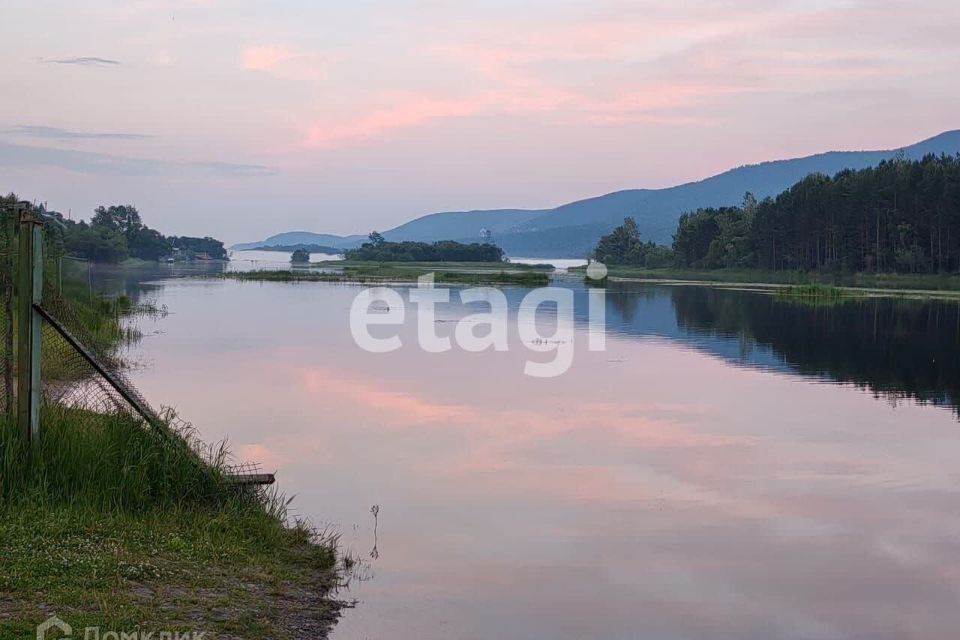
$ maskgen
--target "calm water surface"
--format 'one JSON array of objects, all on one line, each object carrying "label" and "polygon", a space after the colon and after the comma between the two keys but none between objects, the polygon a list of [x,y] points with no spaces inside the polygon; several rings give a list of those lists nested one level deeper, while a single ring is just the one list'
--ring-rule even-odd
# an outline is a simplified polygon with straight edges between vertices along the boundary
[{"label": "calm water surface", "polygon": [[[231,261],[228,268],[236,270],[243,270],[269,268],[289,268],[292,252],[250,250],[231,252]],[[552,264],[558,271],[585,265],[587,261],[583,259],[556,259],[544,258],[510,257],[511,263],[524,264],[536,264],[547,263]],[[343,259],[341,255],[314,253],[310,257],[311,262],[318,262]]]},{"label": "calm water surface", "polygon": [[[960,427],[960,317],[956,303],[854,302],[831,308],[799,307],[759,293],[692,287],[612,285],[607,294],[608,349],[601,353],[586,350],[586,291],[573,279],[578,314],[574,365],[559,379],[535,379],[522,374],[525,359],[548,359],[525,351],[512,328],[509,353],[426,353],[417,348],[412,314],[400,332],[405,347],[391,354],[368,354],[353,344],[347,321],[356,286],[166,279],[140,294],[170,308],[170,316],[140,323],[148,334],[133,354],[143,365],[133,378],[152,403],[174,405],[210,440],[228,438],[240,457],[276,470],[299,515],[336,528],[366,567],[342,597],[359,601],[334,630],[334,639],[587,638],[717,639],[954,638],[960,621]],[[452,304],[441,309],[438,333],[452,333],[455,319],[479,310]],[[525,291],[508,288],[512,315]],[[371,506],[380,505],[376,534]]]}]

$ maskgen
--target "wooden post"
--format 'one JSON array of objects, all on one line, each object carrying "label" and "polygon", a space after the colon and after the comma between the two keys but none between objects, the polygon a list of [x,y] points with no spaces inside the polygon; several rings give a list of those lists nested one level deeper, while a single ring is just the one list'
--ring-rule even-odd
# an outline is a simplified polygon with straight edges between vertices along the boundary
[{"label": "wooden post", "polygon": [[18,276],[18,291],[17,300],[18,308],[17,353],[18,364],[17,377],[18,386],[17,403],[17,414],[19,430],[25,441],[30,442],[39,437],[40,428],[39,413],[41,395],[40,391],[41,319],[33,307],[42,301],[42,237],[41,224],[34,216],[28,204],[20,212]]}]

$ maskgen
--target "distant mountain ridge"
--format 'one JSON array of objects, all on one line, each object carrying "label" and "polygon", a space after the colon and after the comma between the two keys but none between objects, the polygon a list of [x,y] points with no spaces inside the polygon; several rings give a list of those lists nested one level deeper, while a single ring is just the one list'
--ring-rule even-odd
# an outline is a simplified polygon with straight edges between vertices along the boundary
[{"label": "distant mountain ridge", "polygon": [[309,244],[295,244],[293,245],[269,245],[259,246],[257,250],[264,251],[289,252],[291,253],[300,250],[315,254],[337,255],[343,252],[343,249],[338,248],[325,245]]},{"label": "distant mountain ridge", "polygon": [[[834,174],[844,169],[861,169],[876,165],[901,153],[908,159],[918,159],[928,154],[960,154],[960,130],[952,130],[900,149],[873,151],[833,151],[805,157],[742,166],[703,180],[667,188],[623,190],[566,204],[547,210],[508,209],[434,213],[422,216],[384,232],[385,238],[392,241],[410,240],[431,241],[451,239],[466,242],[477,242],[483,229],[490,231],[492,238],[508,255],[535,257],[584,257],[593,249],[599,237],[621,223],[625,216],[634,216],[644,239],[666,244],[670,242],[681,214],[698,208],[738,205],[748,190],[760,199],[777,195],[811,173]],[[276,235],[261,242],[233,246],[235,250],[267,245],[320,244],[344,248],[356,247],[366,236],[336,236],[303,232]],[[297,236],[292,241],[286,236]]]},{"label": "distant mountain ridge", "polygon": [[432,241],[456,239],[469,236],[471,242],[477,241],[483,229],[489,230],[492,234],[509,233],[518,225],[549,212],[547,210],[501,209],[503,210],[478,210],[462,212],[444,212],[425,215],[382,233],[386,239],[392,241],[414,240],[419,241]]},{"label": "distant mountain ridge", "polygon": [[261,241],[235,244],[229,249],[239,251],[278,247],[279,246],[296,246],[317,245],[342,249],[356,247],[366,239],[366,235],[341,236],[301,231],[293,231],[276,234]]}]

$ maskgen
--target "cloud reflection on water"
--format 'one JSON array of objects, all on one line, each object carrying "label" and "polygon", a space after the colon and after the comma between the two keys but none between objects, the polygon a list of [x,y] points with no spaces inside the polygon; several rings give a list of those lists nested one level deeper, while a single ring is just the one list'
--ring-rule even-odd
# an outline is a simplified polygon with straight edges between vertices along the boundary
[{"label": "cloud reflection on water", "polygon": [[[138,381],[151,398],[173,398],[208,438],[229,434],[244,452],[274,463],[300,514],[339,523],[349,542],[366,553],[372,541],[370,504],[381,505],[375,578],[354,591],[363,602],[342,621],[333,637],[464,638],[951,638],[959,621],[960,519],[955,508],[960,481],[954,462],[960,449],[955,418],[949,411],[905,401],[895,408],[852,386],[829,385],[776,371],[746,368],[671,340],[625,335],[611,337],[605,355],[579,351],[570,374],[548,381],[525,378],[517,364],[527,354],[426,354],[410,348],[386,355],[364,354],[350,343],[344,312],[355,289],[340,287],[235,286],[230,282],[212,295],[207,287],[171,286],[162,294],[174,313],[162,321],[164,332],[143,344],[155,363]],[[211,305],[222,305],[220,326],[198,330]]]}]

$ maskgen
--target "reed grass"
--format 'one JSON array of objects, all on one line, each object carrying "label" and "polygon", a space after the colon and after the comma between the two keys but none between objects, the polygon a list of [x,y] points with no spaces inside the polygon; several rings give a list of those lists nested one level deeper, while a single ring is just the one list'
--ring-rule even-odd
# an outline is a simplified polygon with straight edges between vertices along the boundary
[{"label": "reed grass", "polygon": [[335,618],[336,606],[325,595],[339,581],[337,536],[313,530],[302,521],[289,521],[288,500],[276,491],[240,489],[228,482],[225,473],[229,455],[224,445],[214,447],[203,464],[189,444],[190,433],[165,437],[126,414],[109,415],[45,405],[41,417],[42,435],[29,451],[8,417],[0,417],[0,598],[0,638],[24,637],[53,610],[71,623],[127,630],[146,624],[153,628],[231,633],[237,620],[246,620],[242,635],[253,638],[292,637],[280,603],[285,599],[310,599],[328,621]]},{"label": "reed grass", "polygon": [[96,509],[139,510],[183,504],[214,504],[225,501],[230,495],[222,476],[215,466],[205,467],[190,455],[186,445],[174,438],[164,438],[127,414],[103,414],[48,405],[43,408],[41,419],[42,429],[41,438],[29,450],[7,418],[0,422],[0,499],[7,503],[25,500],[39,504],[77,503]]},{"label": "reed grass", "polygon": [[455,284],[492,285],[514,285],[530,287],[540,287],[549,285],[549,276],[545,273],[536,271],[512,272],[501,271],[494,273],[446,272],[439,272],[436,276],[436,282]]},{"label": "reed grass", "polygon": [[814,283],[801,285],[786,286],[778,288],[775,294],[778,300],[794,303],[817,306],[829,306],[839,304],[862,297],[862,294],[850,289],[829,285]]}]

